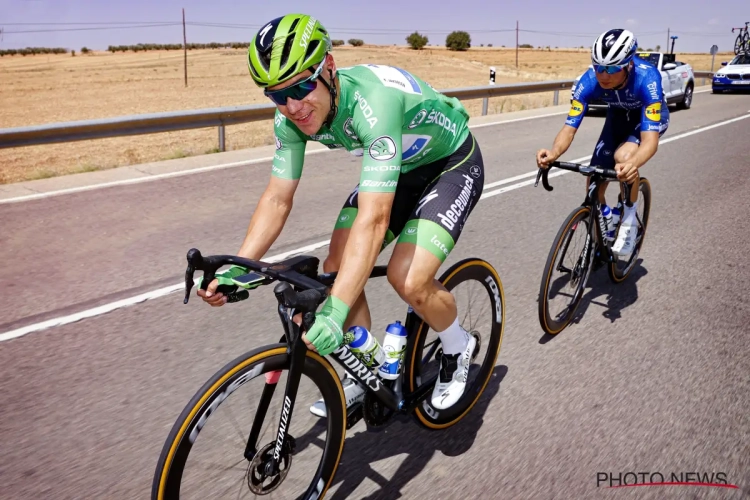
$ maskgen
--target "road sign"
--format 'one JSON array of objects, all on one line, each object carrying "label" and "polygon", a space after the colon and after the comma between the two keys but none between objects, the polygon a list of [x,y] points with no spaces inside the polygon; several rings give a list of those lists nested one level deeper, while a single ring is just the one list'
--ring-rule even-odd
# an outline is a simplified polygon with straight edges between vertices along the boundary
[{"label": "road sign", "polygon": [[713,56],[714,55],[718,52],[718,47],[717,45],[713,45],[710,50],[710,54]]}]

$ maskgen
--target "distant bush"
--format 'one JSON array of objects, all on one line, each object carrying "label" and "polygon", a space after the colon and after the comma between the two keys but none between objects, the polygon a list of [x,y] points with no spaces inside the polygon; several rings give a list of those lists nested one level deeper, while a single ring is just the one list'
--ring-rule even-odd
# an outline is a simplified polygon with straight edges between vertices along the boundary
[{"label": "distant bush", "polygon": [[471,47],[471,40],[470,36],[467,32],[463,31],[454,31],[448,35],[446,39],[446,47],[451,50],[464,51]]},{"label": "distant bush", "polygon": [[91,52],[87,47],[82,47],[81,49],[81,53],[83,54],[87,54]]},{"label": "distant bush", "polygon": [[[183,50],[183,44],[163,44],[141,43],[134,45],[126,45],[108,46],[108,51],[113,53],[118,52],[124,52],[131,51],[136,52],[157,50],[161,51],[168,50]],[[245,50],[249,47],[249,42],[213,42],[209,43],[191,43],[187,44],[187,50],[193,50],[216,49],[240,49]]]},{"label": "distant bush", "polygon": [[427,36],[422,35],[417,32],[415,32],[405,38],[407,42],[411,48],[417,50],[421,50],[429,41]]},{"label": "distant bush", "polygon": [[345,41],[343,40],[332,40],[331,42],[333,47],[337,46],[341,46],[345,44]]},{"label": "distant bush", "polygon": [[29,55],[46,54],[64,54],[69,52],[68,49],[62,48],[33,47],[32,47],[28,47],[21,49],[12,49],[0,50],[0,55],[17,55],[19,54],[23,56]]},{"label": "distant bush", "polygon": [[519,48],[527,48],[532,49],[534,48],[531,44],[525,43],[527,44],[523,44],[519,45]]},{"label": "distant bush", "polygon": [[350,45],[355,46],[355,47],[364,45],[364,41],[360,39],[349,39],[348,42]]}]

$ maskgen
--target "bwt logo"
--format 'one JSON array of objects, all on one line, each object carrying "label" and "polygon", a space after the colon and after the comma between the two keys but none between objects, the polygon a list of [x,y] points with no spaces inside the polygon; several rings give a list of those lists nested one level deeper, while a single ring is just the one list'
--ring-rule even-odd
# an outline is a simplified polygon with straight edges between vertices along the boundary
[{"label": "bwt logo", "polygon": [[650,472],[627,472],[623,473],[603,472],[597,472],[597,487],[615,488],[641,486],[706,486],[737,489],[736,485],[729,484],[727,480],[727,474],[723,472],[688,472],[672,473]]}]

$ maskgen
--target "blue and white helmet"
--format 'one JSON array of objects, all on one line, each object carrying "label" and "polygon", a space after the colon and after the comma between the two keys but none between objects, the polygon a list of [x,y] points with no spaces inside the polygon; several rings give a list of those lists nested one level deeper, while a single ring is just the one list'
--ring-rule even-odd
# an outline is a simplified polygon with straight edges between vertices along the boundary
[{"label": "blue and white helmet", "polygon": [[592,63],[596,65],[617,66],[625,65],[633,59],[637,49],[637,41],[635,36],[632,32],[622,29],[611,29],[601,34],[595,41],[592,46],[591,51]]}]

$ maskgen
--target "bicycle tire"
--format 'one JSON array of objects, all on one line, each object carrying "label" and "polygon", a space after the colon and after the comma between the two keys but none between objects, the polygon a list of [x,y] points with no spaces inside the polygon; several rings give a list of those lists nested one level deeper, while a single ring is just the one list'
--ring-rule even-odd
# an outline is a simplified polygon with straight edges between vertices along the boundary
[{"label": "bicycle tire", "polygon": [[591,207],[581,206],[571,212],[560,227],[551,247],[544,268],[538,298],[538,313],[540,324],[544,332],[551,335],[556,335],[568,326],[580,304],[583,297],[583,292],[593,268],[594,252],[590,251],[590,256],[584,272],[580,279],[572,300],[569,304],[567,314],[560,320],[553,319],[549,311],[548,296],[551,283],[551,277],[561,249],[566,251],[572,235],[575,230],[573,226],[588,219],[588,223],[593,224]]},{"label": "bicycle tire", "polygon": [[[278,370],[288,370],[291,362],[286,343],[266,346],[250,351],[228,363],[201,387],[185,407],[175,422],[166,440],[158,460],[152,486],[152,500],[177,500],[180,495],[180,483],[187,458],[200,430],[198,424],[203,417],[203,425],[220,403],[209,411],[212,404],[229,387],[235,385],[233,390],[248,381],[265,373]],[[343,449],[346,430],[346,419],[345,398],[339,378],[330,363],[316,353],[307,350],[302,376],[308,376],[318,387],[325,401],[328,414],[328,424],[325,447],[317,470],[309,488],[300,498],[308,499],[322,498],[332,483]]]},{"label": "bicycle tire", "polygon": [[[446,289],[450,291],[458,285],[469,280],[479,281],[488,293],[492,304],[492,328],[487,345],[487,357],[471,387],[467,386],[463,395],[451,408],[437,411],[429,403],[429,395],[414,409],[413,416],[421,427],[431,430],[441,430],[456,424],[469,412],[479,399],[491,377],[501,347],[505,326],[505,299],[501,280],[496,270],[486,261],[476,258],[467,258],[454,264],[442,274],[439,280]],[[430,326],[413,313],[417,325],[416,332],[410,335],[404,359],[406,363],[405,372],[409,390],[414,391],[418,386],[421,366],[422,352]]]},{"label": "bicycle tire", "polygon": [[[639,184],[639,190],[643,195],[643,200],[644,212],[642,224],[643,224],[643,231],[632,254],[628,260],[627,266],[622,271],[617,267],[618,259],[608,264],[608,274],[611,281],[618,284],[624,281],[630,274],[634,268],[646,235],[650,213],[651,193],[650,183],[647,178],[641,177]],[[618,195],[618,201],[622,202],[621,195]]]}]

